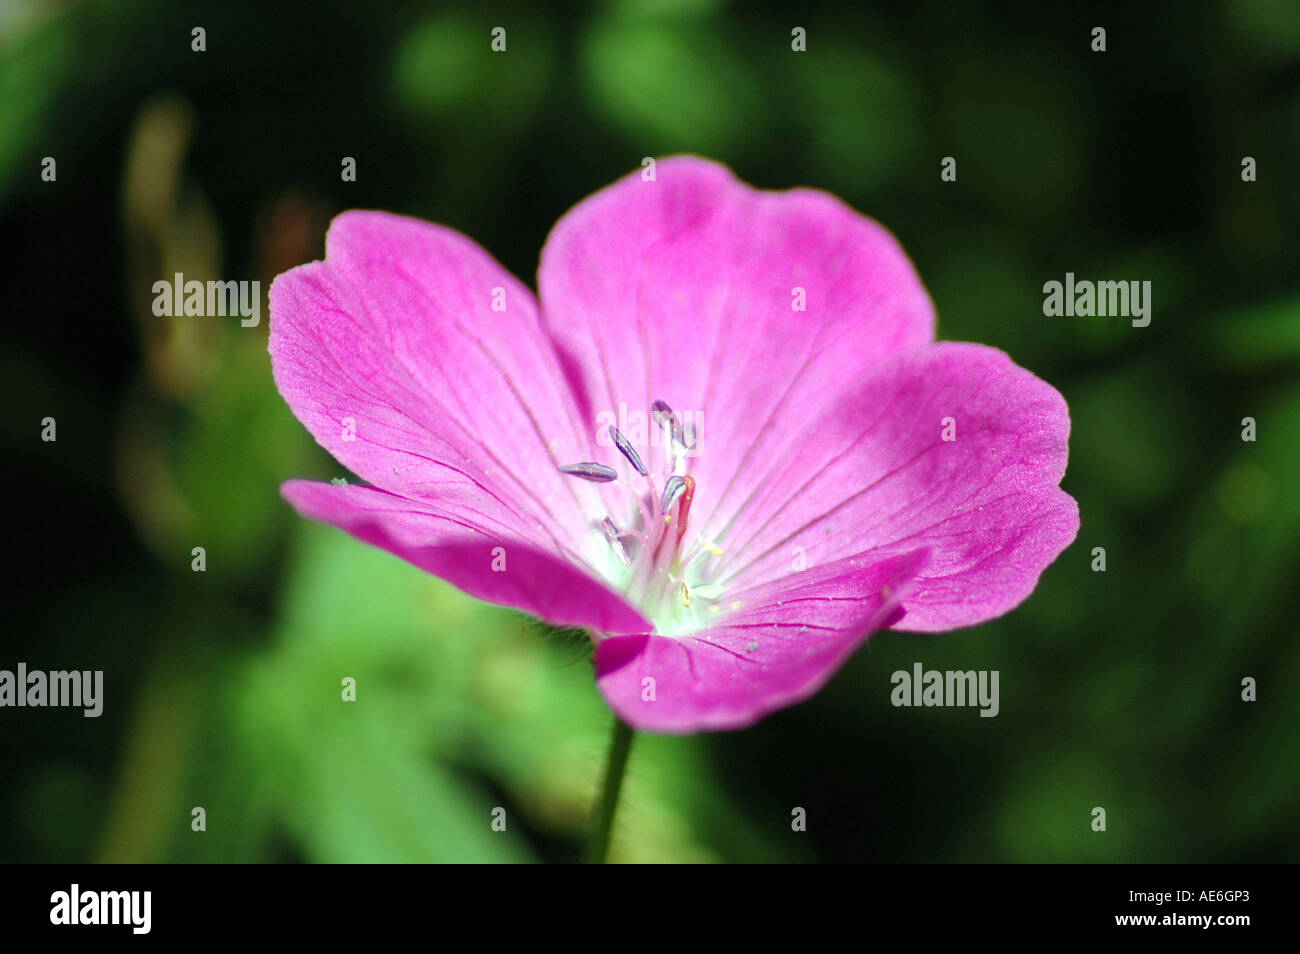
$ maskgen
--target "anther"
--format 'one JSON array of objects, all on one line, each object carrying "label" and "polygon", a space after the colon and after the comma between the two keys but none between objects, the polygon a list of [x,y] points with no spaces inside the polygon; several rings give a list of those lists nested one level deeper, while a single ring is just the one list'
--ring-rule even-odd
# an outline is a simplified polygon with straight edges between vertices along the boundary
[{"label": "anther", "polygon": [[657,398],[651,405],[652,418],[659,427],[669,427],[671,439],[678,446],[685,446],[685,440],[681,421],[667,403]]},{"label": "anther", "polygon": [[602,520],[602,529],[604,534],[620,563],[625,567],[630,566],[630,561],[618,531],[608,516]]},{"label": "anther", "polygon": [[659,508],[661,514],[667,514],[676,500],[685,491],[685,483],[683,477],[675,475],[666,482],[661,498]]},{"label": "anther", "polygon": [[647,476],[648,472],[636,450],[618,428],[611,425],[609,429],[609,433],[617,448],[627,459],[640,476]]},{"label": "anther", "polygon": [[564,474],[595,482],[611,482],[617,478],[617,473],[613,468],[599,463],[589,462],[581,462],[573,464],[562,465],[557,469]]}]

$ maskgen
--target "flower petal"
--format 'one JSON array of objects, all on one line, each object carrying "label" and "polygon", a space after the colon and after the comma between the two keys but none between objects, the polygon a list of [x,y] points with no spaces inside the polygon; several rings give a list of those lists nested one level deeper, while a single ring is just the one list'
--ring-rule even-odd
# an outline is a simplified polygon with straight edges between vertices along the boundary
[{"label": "flower petal", "polygon": [[740,182],[723,166],[693,157],[660,159],[652,182],[635,173],[583,201],[558,221],[543,250],[538,281],[544,316],[579,392],[585,419],[594,420],[601,414],[641,414],[658,398],[695,423],[699,444],[690,466],[698,488],[694,507],[700,524],[713,512],[729,513],[756,489],[762,465],[787,431],[797,431],[856,383],[865,369],[903,347],[933,340],[934,309],[905,253],[886,229],[826,193],[802,188],[783,192],[757,191]]},{"label": "flower petal", "polygon": [[435,501],[450,517],[465,509],[488,513],[518,539],[592,567],[607,557],[592,526],[606,512],[599,491],[558,474],[557,465],[591,458],[593,442],[582,426],[554,348],[539,324],[534,296],[473,242],[452,230],[407,218],[376,212],[347,212],[335,219],[328,233],[326,258],[279,275],[270,289],[270,352],[276,384],[295,414],[325,449],[368,483],[414,500]]},{"label": "flower petal", "polygon": [[762,486],[739,517],[720,529],[716,538],[726,554],[711,580],[723,583],[730,595],[784,576],[793,560],[812,567],[864,553],[904,552],[919,546],[933,547],[933,558],[904,604],[907,613],[898,630],[934,632],[973,625],[1006,613],[1028,597],[1044,570],[1076,536],[1079,524],[1077,503],[1057,486],[1066,468],[1069,425],[1068,409],[1059,393],[996,349],[965,343],[939,343],[898,353],[861,383],[857,393],[810,426],[807,437],[764,467]]},{"label": "flower petal", "polygon": [[338,486],[314,481],[292,480],[282,485],[282,495],[305,517],[337,526],[358,539],[385,550],[449,582],[476,598],[517,608],[557,625],[623,632],[643,630],[649,625],[639,612],[597,580],[552,553],[509,537],[509,530],[495,524],[492,515],[481,515],[477,525],[466,521],[464,514],[453,514],[371,487],[359,485]]},{"label": "flower petal", "polygon": [[598,642],[595,660],[598,686],[606,701],[627,724],[646,731],[677,733],[745,728],[770,712],[807,698],[824,685],[844,661],[876,630],[896,619],[900,601],[930,556],[924,548],[878,560],[848,560],[800,573],[754,592],[744,606],[726,615],[717,627],[679,639],[657,635],[613,636]]}]

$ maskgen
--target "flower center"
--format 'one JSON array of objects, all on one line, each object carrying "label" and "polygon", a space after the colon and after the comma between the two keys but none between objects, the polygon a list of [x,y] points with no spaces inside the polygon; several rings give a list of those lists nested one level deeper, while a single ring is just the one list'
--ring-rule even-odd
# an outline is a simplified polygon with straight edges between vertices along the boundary
[{"label": "flower center", "polygon": [[[608,426],[609,440],[636,475],[625,481],[615,467],[596,462],[583,462],[561,466],[561,472],[583,480],[616,486],[628,492],[637,507],[621,525],[606,515],[592,530],[604,536],[610,559],[604,569],[606,577],[655,624],[655,632],[661,635],[680,635],[699,629],[708,616],[720,611],[721,586],[711,582],[710,558],[723,555],[719,547],[691,532],[690,515],[696,492],[696,481],[685,469],[685,460],[695,446],[696,435],[687,432],[678,416],[665,402],[656,399],[649,410],[662,441],[651,441],[646,454],[651,467],[618,427]],[[659,492],[654,465],[658,464],[664,487]]]}]

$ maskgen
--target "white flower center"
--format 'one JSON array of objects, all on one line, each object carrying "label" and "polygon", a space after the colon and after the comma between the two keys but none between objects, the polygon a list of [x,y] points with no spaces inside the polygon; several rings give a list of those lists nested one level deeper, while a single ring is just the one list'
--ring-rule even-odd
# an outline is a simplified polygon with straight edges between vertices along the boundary
[{"label": "white flower center", "polygon": [[664,402],[655,400],[650,413],[663,433],[661,474],[664,485],[660,493],[652,465],[648,468],[638,452],[616,426],[609,426],[609,437],[636,475],[626,482],[613,467],[589,461],[559,468],[568,475],[600,483],[615,483],[637,502],[632,525],[621,527],[606,515],[596,529],[607,541],[609,558],[602,568],[605,577],[653,622],[657,635],[679,636],[700,629],[720,610],[721,586],[711,581],[712,558],[723,555],[719,547],[691,532],[690,515],[696,492],[696,480],[685,471],[685,460],[695,441],[684,430],[676,414]]}]

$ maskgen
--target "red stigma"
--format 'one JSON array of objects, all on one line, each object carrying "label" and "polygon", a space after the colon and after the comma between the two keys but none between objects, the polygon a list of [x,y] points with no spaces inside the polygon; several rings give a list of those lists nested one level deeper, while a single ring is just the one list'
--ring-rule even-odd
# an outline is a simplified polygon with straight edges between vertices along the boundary
[{"label": "red stigma", "polygon": [[686,531],[688,518],[695,488],[695,482],[692,476],[687,475],[683,477],[684,490],[679,500],[678,506],[677,549],[680,550],[680,545]]}]

